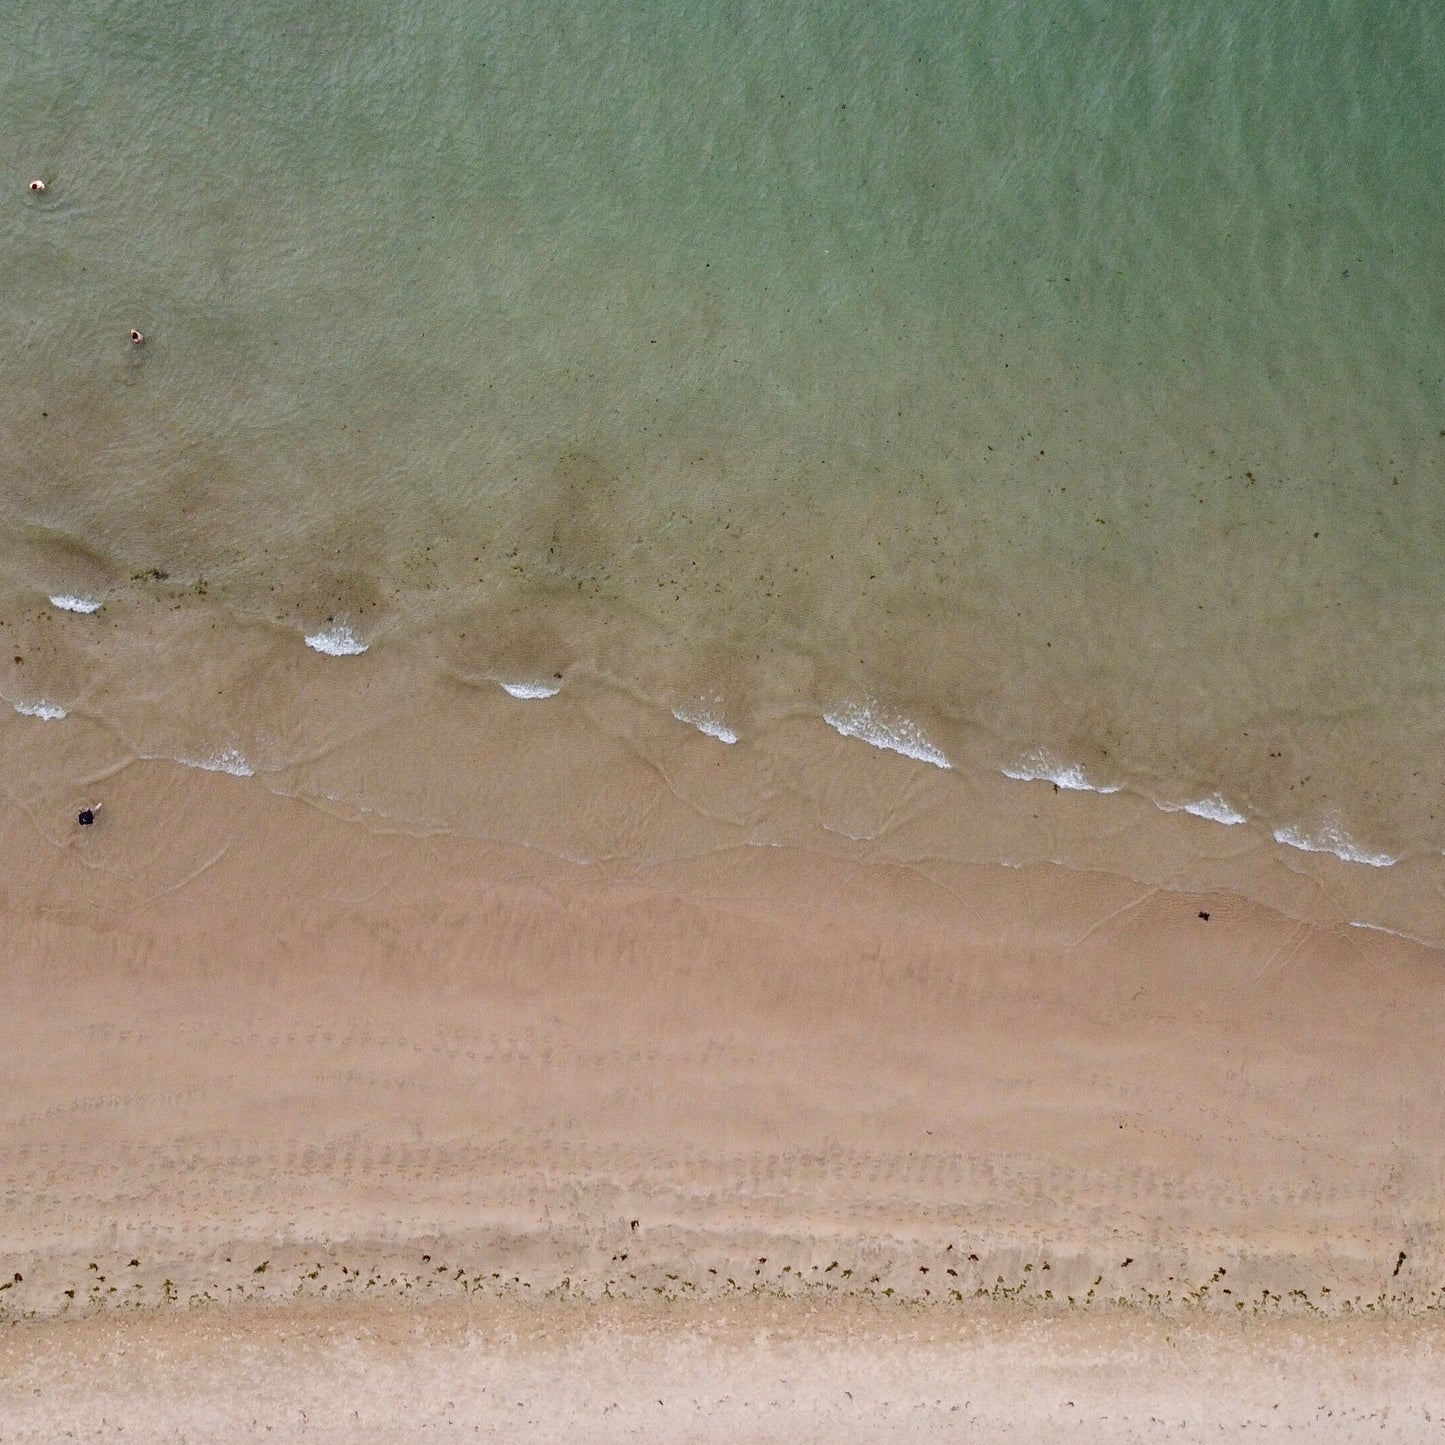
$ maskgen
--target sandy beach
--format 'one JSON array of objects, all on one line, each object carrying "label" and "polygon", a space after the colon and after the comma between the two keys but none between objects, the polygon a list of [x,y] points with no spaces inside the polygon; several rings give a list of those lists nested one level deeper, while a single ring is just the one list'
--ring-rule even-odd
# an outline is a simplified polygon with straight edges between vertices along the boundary
[{"label": "sandy beach", "polygon": [[[1436,952],[1381,932],[1302,920],[1231,891],[1187,892],[1060,864],[892,866],[788,845],[702,848],[645,866],[576,865],[538,848],[358,823],[246,780],[158,762],[125,764],[104,781],[105,812],[83,835],[57,807],[7,805],[0,1241],[0,1367],[21,1407],[0,1429],[4,1440],[57,1439],[64,1419],[94,1436],[203,1439],[267,1438],[414,1438],[417,1404],[378,1380],[415,1379],[454,1406],[428,1418],[441,1433],[556,1439],[616,1394],[617,1417],[592,1438],[955,1439],[954,1404],[995,1438],[1052,1439],[1065,1405],[1020,1403],[1050,1379],[1097,1414],[1088,1439],[1200,1439],[1219,1422],[1317,1429],[1316,1408],[1413,1439],[1439,1400],[1443,1092],[1435,1075],[1443,1003]],[[600,773],[576,806],[597,815],[617,795],[665,832],[662,796],[690,798],[685,761],[724,753],[693,733],[642,774]],[[918,786],[915,763],[847,743],[845,791],[887,812]],[[528,725],[538,749],[571,748],[566,711]],[[494,787],[548,805],[526,768]],[[120,1350],[167,1362],[159,1375],[116,1364]],[[31,749],[63,736],[22,718]],[[503,1418],[480,1386],[524,1401]],[[1001,1370],[1018,1394],[979,1398]]]},{"label": "sandy beach", "polygon": [[338,7],[16,1],[0,10],[0,249],[0,1408],[0,1445],[59,1441],[1145,1441],[1445,1438],[1445,770],[1445,431],[1439,238],[1445,234],[1445,34],[1436,5],[1011,4],[352,0]]},{"label": "sandy beach", "polygon": [[0,1336],[0,1364],[9,1388],[6,1441],[142,1437],[149,1440],[406,1441],[421,1439],[876,1442],[941,1440],[1195,1442],[1238,1433],[1248,1438],[1412,1442],[1437,1438],[1444,1382],[1439,1323],[1186,1320],[1032,1315],[987,1306],[963,1316],[853,1302],[809,1309],[752,1299],[725,1304],[369,1306],[283,1309],[40,1325],[24,1351],[11,1330]]}]

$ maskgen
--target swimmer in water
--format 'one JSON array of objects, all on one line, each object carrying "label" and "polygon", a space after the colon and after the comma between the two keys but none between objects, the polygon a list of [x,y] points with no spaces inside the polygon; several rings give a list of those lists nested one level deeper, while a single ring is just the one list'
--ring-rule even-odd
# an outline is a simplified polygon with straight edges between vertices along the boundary
[{"label": "swimmer in water", "polygon": [[131,329],[129,336],[130,340],[133,345],[138,347],[144,344],[146,338],[138,329]]},{"label": "swimmer in water", "polygon": [[82,826],[93,826],[96,820],[96,814],[102,806],[99,802],[81,809],[77,816],[78,824]]},{"label": "swimmer in water", "polygon": [[38,178],[32,180],[29,184],[29,190],[33,193],[44,193],[47,189],[46,184],[43,180]]}]

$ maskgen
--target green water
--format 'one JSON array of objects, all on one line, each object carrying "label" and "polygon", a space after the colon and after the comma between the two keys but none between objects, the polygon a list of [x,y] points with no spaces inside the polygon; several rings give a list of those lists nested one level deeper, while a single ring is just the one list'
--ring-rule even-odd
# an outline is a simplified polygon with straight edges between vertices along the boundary
[{"label": "green water", "polygon": [[[465,679],[590,671],[668,707],[706,705],[742,735],[780,712],[868,700],[909,718],[955,763],[1012,768],[1035,752],[1171,803],[1218,794],[1269,825],[1315,832],[1332,825],[1392,855],[1444,844],[1445,358],[1445,12],[1425,3],[725,5],[358,4],[15,3],[0,18],[0,297],[10,342],[0,354],[0,597],[18,654],[4,696],[121,717],[139,749],[216,745],[284,762],[263,710],[237,704],[256,637],[345,624],[372,649],[356,661],[314,657],[318,681],[407,647]],[[55,613],[55,593],[106,600],[97,618]]]}]

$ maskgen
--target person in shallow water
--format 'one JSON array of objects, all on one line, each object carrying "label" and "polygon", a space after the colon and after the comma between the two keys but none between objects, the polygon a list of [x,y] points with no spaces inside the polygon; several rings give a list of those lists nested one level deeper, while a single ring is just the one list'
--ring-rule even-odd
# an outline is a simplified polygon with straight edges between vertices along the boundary
[{"label": "person in shallow water", "polygon": [[92,826],[96,820],[96,814],[102,806],[99,802],[82,808],[77,815],[78,824],[82,826]]}]

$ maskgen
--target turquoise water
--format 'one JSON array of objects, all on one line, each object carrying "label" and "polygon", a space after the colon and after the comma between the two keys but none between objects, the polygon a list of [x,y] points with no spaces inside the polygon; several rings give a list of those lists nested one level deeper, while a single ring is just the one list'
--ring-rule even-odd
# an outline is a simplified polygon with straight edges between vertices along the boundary
[{"label": "turquoise water", "polygon": [[[1172,804],[1211,797],[1294,836],[1390,857],[1441,848],[1445,565],[1445,15],[1428,4],[599,5],[350,4],[309,16],[288,5],[14,3],[0,19],[0,295],[11,341],[0,355],[0,599],[17,656],[3,690],[12,703],[117,717],[140,751],[228,749],[279,767],[293,743],[252,700],[257,639],[291,639],[319,697],[335,674],[401,652],[475,681],[587,672],[742,736],[792,708],[903,719],[946,760],[1134,789]],[[304,652],[301,638],[342,627],[370,652],[349,662]],[[97,615],[55,610],[54,595],[105,602]]]}]

